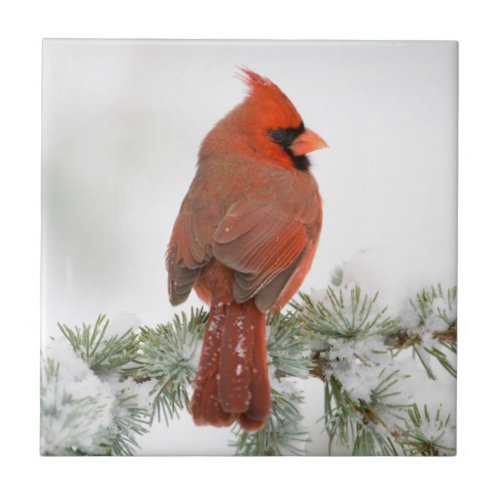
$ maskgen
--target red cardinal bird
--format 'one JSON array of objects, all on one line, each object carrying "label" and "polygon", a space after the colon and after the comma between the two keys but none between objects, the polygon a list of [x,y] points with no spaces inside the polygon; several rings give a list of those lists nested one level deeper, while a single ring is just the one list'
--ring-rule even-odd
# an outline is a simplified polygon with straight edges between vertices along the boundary
[{"label": "red cardinal bird", "polygon": [[309,270],[318,242],[322,221],[322,206],[317,184],[309,169],[307,153],[325,147],[326,143],[315,133],[305,127],[301,117],[288,97],[272,81],[244,68],[242,78],[249,88],[247,98],[216,124],[203,141],[199,154],[197,171],[176,219],[167,253],[169,295],[172,305],[183,303],[194,286],[199,297],[210,306],[199,366],[195,379],[190,409],[196,425],[228,426],[237,419],[243,429],[253,432],[263,427],[271,410],[271,401],[267,362],[265,319],[267,311],[281,309],[296,292]]}]

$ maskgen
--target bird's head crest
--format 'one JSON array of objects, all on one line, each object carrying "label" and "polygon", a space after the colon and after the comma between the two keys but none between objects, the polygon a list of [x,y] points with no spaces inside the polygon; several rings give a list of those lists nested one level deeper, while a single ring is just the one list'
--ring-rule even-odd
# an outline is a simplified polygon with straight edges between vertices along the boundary
[{"label": "bird's head crest", "polygon": [[239,67],[241,73],[235,75],[247,85],[248,89],[247,101],[250,106],[259,108],[260,112],[264,113],[268,115],[272,115],[286,126],[295,126],[301,123],[301,117],[293,104],[287,96],[282,92],[280,88],[269,79],[260,75],[249,69],[244,67]]}]

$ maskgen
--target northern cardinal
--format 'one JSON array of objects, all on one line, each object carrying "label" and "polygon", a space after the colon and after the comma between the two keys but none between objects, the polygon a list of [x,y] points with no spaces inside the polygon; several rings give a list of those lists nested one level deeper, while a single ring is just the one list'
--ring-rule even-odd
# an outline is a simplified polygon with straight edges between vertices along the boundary
[{"label": "northern cardinal", "polygon": [[322,221],[322,206],[317,184],[309,169],[310,163],[306,154],[326,146],[325,141],[305,126],[294,105],[274,83],[250,70],[243,68],[240,77],[249,87],[246,98],[213,127],[201,144],[196,174],[184,199],[174,226],[166,255],[169,297],[173,306],[182,303],[194,287],[198,295],[210,308],[190,408],[195,424],[202,425],[227,426],[237,420],[244,430],[255,431],[264,427],[271,410],[271,399],[267,361],[265,318],[268,311],[282,308],[299,288],[310,268],[318,242]]}]

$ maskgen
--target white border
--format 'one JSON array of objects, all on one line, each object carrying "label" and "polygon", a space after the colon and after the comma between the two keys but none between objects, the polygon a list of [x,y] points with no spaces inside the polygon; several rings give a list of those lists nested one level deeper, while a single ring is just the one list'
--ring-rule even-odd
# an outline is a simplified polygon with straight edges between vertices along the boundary
[{"label": "white border", "polygon": [[[378,1],[254,0],[166,1],[94,0],[78,1],[14,1],[0,11],[1,60],[1,170],[0,191],[3,242],[1,263],[2,307],[8,323],[4,322],[1,363],[2,451],[5,461],[2,489],[19,498],[34,494],[42,498],[145,498],[149,496],[176,497],[260,498],[276,496],[374,498],[449,498],[470,495],[490,497],[496,486],[498,395],[498,321],[491,316],[496,310],[499,251],[498,238],[499,102],[498,29],[492,1],[467,2],[430,0],[408,1]],[[43,37],[166,38],[403,39],[460,40],[460,124],[459,323],[460,327],[458,457],[445,459],[340,458],[268,459],[198,458],[84,459],[42,458],[38,456],[38,385],[32,382],[38,378],[40,191],[40,83],[41,41]]]}]

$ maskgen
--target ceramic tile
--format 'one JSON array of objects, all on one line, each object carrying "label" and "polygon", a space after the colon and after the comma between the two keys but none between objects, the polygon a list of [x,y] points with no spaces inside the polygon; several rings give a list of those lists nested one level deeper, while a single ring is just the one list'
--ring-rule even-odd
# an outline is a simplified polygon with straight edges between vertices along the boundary
[{"label": "ceramic tile", "polygon": [[456,446],[457,100],[458,45],[454,42],[77,40],[49,39],[43,42],[42,149],[42,316],[41,454],[46,455],[388,455],[454,455]]}]

